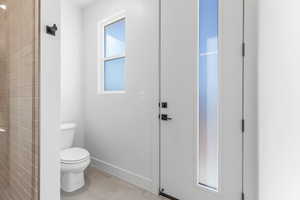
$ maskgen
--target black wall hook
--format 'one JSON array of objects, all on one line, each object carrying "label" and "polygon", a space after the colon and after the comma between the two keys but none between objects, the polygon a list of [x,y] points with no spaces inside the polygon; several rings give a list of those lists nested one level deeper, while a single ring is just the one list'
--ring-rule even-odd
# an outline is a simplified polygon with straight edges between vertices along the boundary
[{"label": "black wall hook", "polygon": [[54,36],[56,35],[56,30],[57,32],[58,28],[56,24],[54,24],[51,26],[47,25],[46,28],[46,33]]}]

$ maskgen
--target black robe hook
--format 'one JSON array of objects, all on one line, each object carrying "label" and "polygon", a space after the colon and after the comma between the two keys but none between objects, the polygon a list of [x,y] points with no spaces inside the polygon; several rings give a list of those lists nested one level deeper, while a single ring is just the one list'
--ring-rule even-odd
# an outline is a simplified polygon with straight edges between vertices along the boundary
[{"label": "black robe hook", "polygon": [[56,35],[56,30],[57,32],[58,28],[56,24],[54,24],[51,26],[47,25],[46,28],[46,33],[54,36]]}]

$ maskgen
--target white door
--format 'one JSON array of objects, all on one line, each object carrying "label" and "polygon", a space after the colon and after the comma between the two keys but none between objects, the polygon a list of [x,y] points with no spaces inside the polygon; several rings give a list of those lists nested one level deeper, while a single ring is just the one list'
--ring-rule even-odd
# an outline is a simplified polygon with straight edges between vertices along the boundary
[{"label": "white door", "polygon": [[161,180],[160,189],[163,194],[183,200],[240,200],[243,188],[242,180],[243,166],[243,154],[241,122],[242,116],[243,60],[242,53],[243,31],[243,1],[231,0],[162,0],[161,5],[161,101],[168,104],[161,104],[161,165]]}]

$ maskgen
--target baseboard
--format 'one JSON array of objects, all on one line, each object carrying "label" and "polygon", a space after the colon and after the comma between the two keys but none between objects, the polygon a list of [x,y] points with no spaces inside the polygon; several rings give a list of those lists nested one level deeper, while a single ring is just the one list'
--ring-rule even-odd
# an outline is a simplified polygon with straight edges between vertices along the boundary
[{"label": "baseboard", "polygon": [[153,182],[152,180],[148,178],[135,173],[125,169],[123,169],[119,167],[101,160],[94,157],[92,157],[92,166],[102,171],[111,175],[119,178],[136,186],[146,190],[150,192],[153,192]]}]

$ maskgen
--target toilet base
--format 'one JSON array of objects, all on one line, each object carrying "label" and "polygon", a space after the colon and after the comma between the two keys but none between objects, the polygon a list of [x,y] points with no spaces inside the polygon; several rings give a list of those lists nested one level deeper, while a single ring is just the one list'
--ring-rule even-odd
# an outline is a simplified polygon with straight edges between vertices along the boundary
[{"label": "toilet base", "polygon": [[65,172],[61,174],[61,189],[66,192],[73,192],[81,188],[85,185],[84,174],[84,172],[75,173],[69,172]]}]

